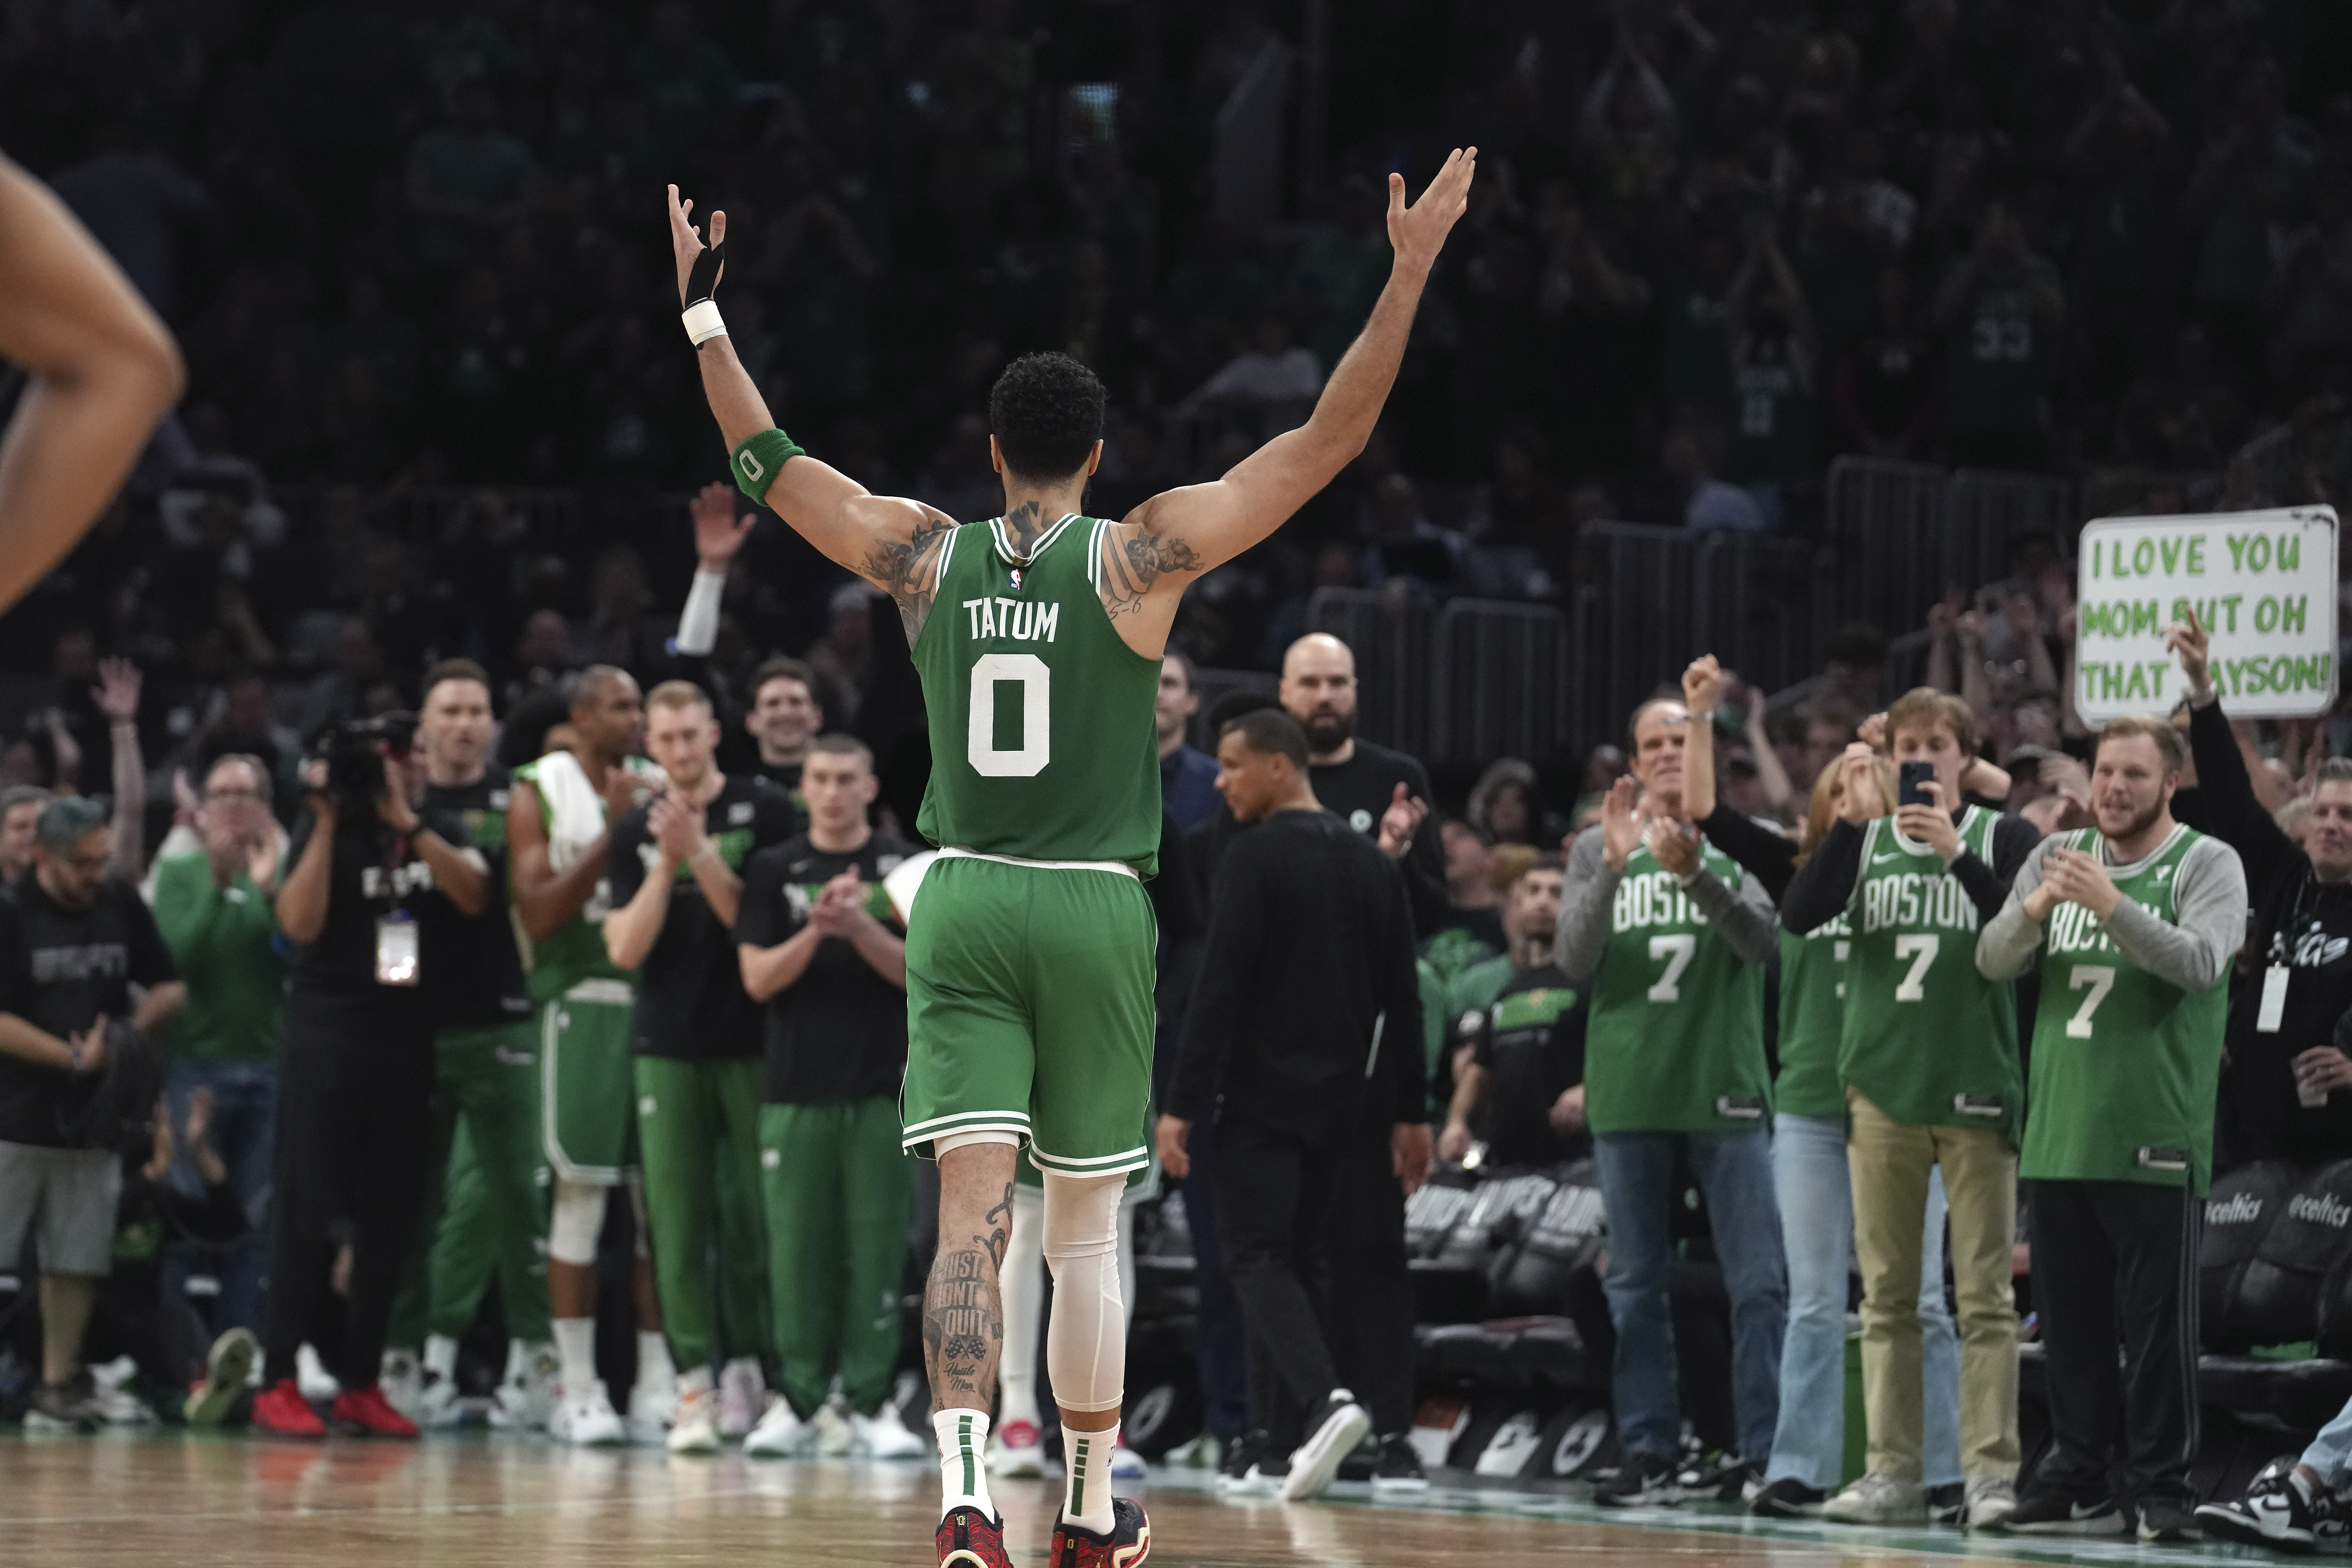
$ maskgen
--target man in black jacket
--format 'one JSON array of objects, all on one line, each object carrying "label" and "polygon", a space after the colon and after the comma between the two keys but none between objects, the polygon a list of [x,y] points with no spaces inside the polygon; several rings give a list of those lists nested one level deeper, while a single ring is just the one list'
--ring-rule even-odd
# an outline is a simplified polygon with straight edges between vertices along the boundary
[{"label": "man in black jacket", "polygon": [[2352,1006],[2352,761],[2332,759],[2321,764],[2301,847],[2282,830],[2258,799],[2210,678],[2209,635],[2193,616],[2168,628],[2167,647],[2178,653],[2189,688],[2191,751],[2208,831],[2240,852],[2253,911],[2246,950],[2257,970],[2233,994],[2226,1026],[2217,1169],[2249,1159],[2287,1159],[2309,1165],[2352,1157],[2352,1061],[2337,1043],[2337,1025]]},{"label": "man in black jacket", "polygon": [[[1234,720],[1219,741],[1220,786],[1238,820],[1259,825],[1235,839],[1222,866],[1182,1060],[1156,1137],[1164,1165],[1180,1179],[1190,1168],[1184,1143],[1191,1122],[1214,1113],[1226,1261],[1259,1353],[1253,1357],[1253,1404],[1265,1423],[1276,1403],[1274,1376],[1305,1415],[1302,1442],[1290,1457],[1282,1494],[1292,1500],[1319,1494],[1372,1419],[1339,1380],[1312,1279],[1359,1127],[1377,1114],[1390,1120],[1392,1177],[1413,1188],[1425,1179],[1431,1158],[1412,921],[1397,868],[1318,804],[1308,780],[1307,736],[1287,715],[1265,709]],[[1262,1457],[1262,1474],[1284,1469],[1277,1451]]]}]

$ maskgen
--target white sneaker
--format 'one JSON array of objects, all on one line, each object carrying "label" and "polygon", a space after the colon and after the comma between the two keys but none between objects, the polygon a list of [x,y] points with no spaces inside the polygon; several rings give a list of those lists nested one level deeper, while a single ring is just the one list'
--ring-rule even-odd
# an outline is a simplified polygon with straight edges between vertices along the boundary
[{"label": "white sneaker", "polygon": [[649,1445],[664,1442],[678,1410],[679,1397],[674,1379],[650,1383],[640,1381],[632,1391],[628,1405],[627,1426],[630,1442]]},{"label": "white sneaker", "polygon": [[692,1386],[681,1393],[667,1438],[668,1451],[675,1456],[705,1456],[718,1453],[722,1446],[717,1423],[719,1397],[715,1390]]},{"label": "white sneaker", "polygon": [[743,1438],[761,1417],[766,1392],[761,1365],[756,1358],[740,1357],[729,1361],[722,1369],[719,1390],[718,1435],[730,1441]]},{"label": "white sneaker", "polygon": [[427,1371],[421,1375],[415,1410],[402,1410],[421,1428],[446,1429],[456,1427],[463,1423],[466,1413],[455,1377]]},{"label": "white sneaker", "polygon": [[1164,1454],[1161,1463],[1171,1468],[1194,1469],[1214,1474],[1222,1469],[1223,1447],[1213,1434],[1204,1430],[1194,1438]]},{"label": "white sneaker", "polygon": [[934,1444],[923,1440],[906,1427],[896,1406],[886,1401],[872,1417],[852,1413],[848,1418],[851,1435],[850,1454],[876,1460],[895,1460],[927,1458],[934,1452]]},{"label": "white sneaker", "polygon": [[89,1368],[93,1396],[93,1406],[100,1420],[109,1426],[140,1426],[154,1424],[159,1418],[153,1409],[143,1400],[131,1391],[131,1385],[138,1372],[135,1359],[126,1354],[110,1363]]},{"label": "white sneaker", "polygon": [[1040,1429],[1034,1422],[1017,1420],[1000,1427],[992,1436],[985,1463],[990,1476],[1010,1479],[1034,1479],[1044,1475],[1044,1452]]},{"label": "white sneaker", "polygon": [[1831,1498],[1822,1506],[1821,1518],[1834,1522],[1870,1525],[1919,1525],[1927,1523],[1928,1516],[1924,1489],[1919,1483],[1869,1472]]},{"label": "white sneaker", "polygon": [[815,1452],[821,1457],[838,1458],[845,1456],[849,1451],[852,1436],[845,1401],[839,1392],[835,1392],[810,1420],[816,1432]]},{"label": "white sneaker", "polygon": [[315,1348],[307,1342],[299,1346],[296,1369],[298,1387],[303,1398],[314,1404],[331,1402],[342,1391],[340,1383],[325,1367]]},{"label": "white sneaker", "polygon": [[1998,1530],[2016,1510],[2017,1500],[2013,1481],[2002,1477],[1980,1477],[1968,1481],[1964,1514],[1965,1527],[1970,1531]]},{"label": "white sneaker", "polygon": [[489,1418],[492,1427],[511,1430],[538,1430],[546,1428],[553,1416],[555,1391],[560,1373],[560,1361],[552,1344],[528,1345],[517,1343],[510,1352],[509,1371],[493,1394]]},{"label": "white sneaker", "polygon": [[1139,1483],[1148,1480],[1150,1474],[1150,1463],[1128,1446],[1123,1434],[1117,1441],[1112,1458],[1110,1475],[1114,1481]]},{"label": "white sneaker", "polygon": [[579,1447],[619,1447],[629,1437],[619,1415],[613,1408],[604,1382],[593,1379],[576,1396],[560,1389],[549,1430],[555,1438]]},{"label": "white sneaker", "polygon": [[782,1394],[772,1392],[766,1394],[766,1407],[760,1420],[744,1438],[742,1450],[747,1458],[780,1458],[803,1457],[812,1447],[815,1435],[812,1424],[802,1422]]},{"label": "white sneaker", "polygon": [[405,1350],[386,1350],[380,1360],[379,1386],[386,1400],[398,1413],[413,1421],[417,1420],[422,1389],[422,1374],[417,1355]]}]

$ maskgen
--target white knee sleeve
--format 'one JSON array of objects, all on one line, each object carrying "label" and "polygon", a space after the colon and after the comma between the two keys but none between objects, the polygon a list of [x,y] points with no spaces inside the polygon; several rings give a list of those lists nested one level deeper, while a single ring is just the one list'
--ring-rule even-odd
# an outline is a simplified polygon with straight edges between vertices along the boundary
[{"label": "white knee sleeve", "polygon": [[1057,1403],[1073,1411],[1092,1412],[1117,1408],[1123,1395],[1126,1320],[1118,1256],[1118,1237],[1124,1175],[1077,1177],[1044,1173],[1044,1252],[1056,1288],[1047,1334],[1048,1371]]},{"label": "white knee sleeve", "polygon": [[558,1180],[554,1185],[548,1239],[549,1257],[556,1262],[583,1267],[593,1265],[609,1189],[604,1186]]}]

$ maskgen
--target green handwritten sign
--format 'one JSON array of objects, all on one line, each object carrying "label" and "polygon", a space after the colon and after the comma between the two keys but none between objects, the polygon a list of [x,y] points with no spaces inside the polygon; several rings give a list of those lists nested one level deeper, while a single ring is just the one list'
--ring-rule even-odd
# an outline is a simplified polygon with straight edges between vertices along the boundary
[{"label": "green handwritten sign", "polygon": [[2210,633],[2213,679],[2232,716],[2305,717],[2326,711],[2336,692],[2336,517],[2331,508],[2316,507],[2206,515],[2101,519],[2086,524],[2080,538],[2076,707],[2093,724],[2129,713],[2166,713],[2186,692],[2186,681],[2163,643],[2164,627],[2194,613]]}]

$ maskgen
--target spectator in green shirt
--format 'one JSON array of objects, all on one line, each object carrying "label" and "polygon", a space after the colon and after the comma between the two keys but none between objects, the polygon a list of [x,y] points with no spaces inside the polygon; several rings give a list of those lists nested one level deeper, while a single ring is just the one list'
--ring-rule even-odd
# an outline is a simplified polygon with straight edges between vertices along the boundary
[{"label": "spectator in green shirt", "polygon": [[[256,757],[236,752],[217,759],[206,775],[196,818],[202,848],[157,862],[152,902],[157,924],[188,985],[188,1004],[173,1029],[167,1087],[174,1123],[184,1123],[194,1094],[209,1089],[214,1103],[212,1139],[245,1211],[250,1230],[218,1257],[214,1331],[259,1325],[259,1290],[268,1225],[284,992],[283,942],[272,907],[284,870],[286,835],[272,816],[269,769]],[[208,1258],[184,1255],[167,1272],[167,1288],[176,1289]],[[202,1195],[201,1181],[183,1158],[171,1179],[191,1196]]]}]

